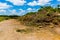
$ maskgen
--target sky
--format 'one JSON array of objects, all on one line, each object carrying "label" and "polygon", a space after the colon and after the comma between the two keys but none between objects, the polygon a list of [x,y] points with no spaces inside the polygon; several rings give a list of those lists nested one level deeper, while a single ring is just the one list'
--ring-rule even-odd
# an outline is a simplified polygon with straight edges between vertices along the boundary
[{"label": "sky", "polygon": [[60,4],[60,0],[0,0],[0,15],[23,15],[29,12],[35,12],[39,9],[40,9],[41,6],[50,6],[54,7],[59,4]]}]

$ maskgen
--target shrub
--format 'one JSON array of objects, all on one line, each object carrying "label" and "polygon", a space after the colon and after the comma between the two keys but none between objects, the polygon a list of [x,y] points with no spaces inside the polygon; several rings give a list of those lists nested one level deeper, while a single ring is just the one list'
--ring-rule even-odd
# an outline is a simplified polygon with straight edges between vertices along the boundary
[{"label": "shrub", "polygon": [[[60,13],[56,10],[58,8],[54,8],[50,6],[45,6],[47,7],[43,7],[38,10],[38,12],[32,12],[28,13],[25,15],[20,17],[19,19],[24,25],[31,26],[43,26],[43,27],[47,25],[51,25],[49,24],[51,23],[55,25],[59,24],[60,20],[60,16],[56,15]],[[59,10],[60,10],[60,9],[59,8]]]}]

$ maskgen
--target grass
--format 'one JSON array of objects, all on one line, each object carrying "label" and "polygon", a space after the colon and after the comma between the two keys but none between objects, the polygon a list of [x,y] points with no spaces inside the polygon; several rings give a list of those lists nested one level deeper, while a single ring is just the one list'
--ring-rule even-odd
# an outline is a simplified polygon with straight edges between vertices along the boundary
[{"label": "grass", "polygon": [[0,22],[5,20],[12,19],[16,19],[20,16],[11,15],[13,16],[9,15],[11,16],[5,15],[0,15]]},{"label": "grass", "polygon": [[0,22],[4,20],[8,20],[10,18],[6,17],[0,17]]},{"label": "grass", "polygon": [[33,32],[34,29],[30,28],[25,28],[27,29],[16,29],[16,32],[24,33],[28,33]]}]

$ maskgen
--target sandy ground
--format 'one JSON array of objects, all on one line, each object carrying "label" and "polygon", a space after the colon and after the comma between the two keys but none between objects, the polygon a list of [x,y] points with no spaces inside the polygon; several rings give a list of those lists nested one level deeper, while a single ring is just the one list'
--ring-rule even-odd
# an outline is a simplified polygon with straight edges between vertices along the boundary
[{"label": "sandy ground", "polygon": [[[22,25],[20,25],[22,24],[14,19],[9,19],[11,20],[6,20],[2,22],[0,22],[0,40],[60,40],[60,28],[55,28],[54,31],[58,34],[55,34],[50,31],[45,29],[41,29],[40,31],[36,32],[29,33],[25,34],[17,32],[16,33],[16,29],[25,29],[27,27]],[[53,30],[52,29],[52,31],[53,31]]]}]

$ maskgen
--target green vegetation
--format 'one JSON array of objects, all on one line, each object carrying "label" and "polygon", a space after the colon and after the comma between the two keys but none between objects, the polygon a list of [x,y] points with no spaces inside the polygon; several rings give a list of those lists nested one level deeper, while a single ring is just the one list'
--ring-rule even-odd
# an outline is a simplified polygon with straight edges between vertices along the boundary
[{"label": "green vegetation", "polygon": [[25,29],[17,29],[16,32],[27,33],[34,32],[32,30],[34,29],[28,28]]},{"label": "green vegetation", "polygon": [[8,15],[10,16],[6,15],[0,15],[0,22],[4,20],[12,19],[16,19],[20,16],[14,15]]},{"label": "green vegetation", "polygon": [[53,24],[55,25],[59,25],[60,23],[60,6],[59,4],[56,8],[50,7],[52,6],[46,6],[42,7],[37,11],[39,12],[33,12],[27,13],[27,14],[22,16],[18,18],[19,22],[20,20],[22,24],[29,26],[34,26],[38,27],[41,26],[45,27],[45,26]]}]

